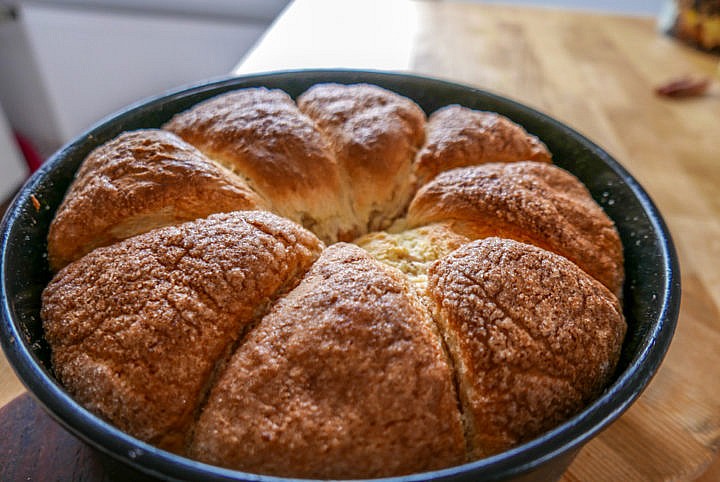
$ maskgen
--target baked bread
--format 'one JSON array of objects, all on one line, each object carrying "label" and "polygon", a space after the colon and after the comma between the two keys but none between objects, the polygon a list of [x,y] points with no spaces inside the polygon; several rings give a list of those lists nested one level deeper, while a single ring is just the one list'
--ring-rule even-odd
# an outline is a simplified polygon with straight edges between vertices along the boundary
[{"label": "baked bread", "polygon": [[306,478],[368,478],[436,469],[462,463],[465,459],[465,443],[453,382],[453,371],[430,315],[399,271],[384,266],[356,246],[340,243],[328,247],[296,288],[279,300],[235,353],[212,392],[195,429],[190,455],[206,462],[238,468],[245,471]]},{"label": "baked bread", "polygon": [[451,222],[455,230],[472,239],[499,236],[533,244],[568,258],[602,283],[616,295],[620,297],[624,276],[622,246],[614,225],[579,180],[566,171],[550,164],[523,161],[514,163],[493,163],[445,172],[419,190],[408,210],[407,225],[413,227],[438,222]]},{"label": "baked bread", "polygon": [[401,475],[446,467],[494,454],[536,437],[581,410],[611,381],[626,330],[619,298],[623,277],[622,246],[613,224],[574,175],[552,165],[546,146],[505,117],[451,105],[429,117],[411,100],[376,86],[324,84],[313,87],[294,101],[282,91],[257,88],[228,92],[175,115],[164,127],[125,133],[89,154],[51,224],[47,250],[55,276],[43,293],[41,314],[55,372],[70,394],[90,410],[134,436],[168,450],[209,463],[255,473],[304,478],[366,478]]},{"label": "baked bread", "polygon": [[97,248],[155,228],[205,217],[213,213],[265,208],[262,200],[243,180],[209,160],[195,148],[168,132],[152,129],[126,133],[94,150],[83,163],[56,214],[48,235],[49,262],[54,271]]},{"label": "baked bread", "polygon": [[425,137],[425,114],[414,102],[379,87],[368,85],[317,84],[298,98],[298,107],[313,120],[329,142],[331,150],[342,169],[353,208],[364,225],[363,232],[385,229],[396,218],[403,213],[412,194],[413,184],[413,160]]},{"label": "baked bread", "polygon": [[449,254],[456,249],[471,241],[468,237],[461,234],[448,224],[438,223],[405,230],[395,233],[383,231],[369,233],[355,240],[356,244],[364,249],[378,260],[403,272],[411,282],[418,284],[418,289],[423,289],[427,281],[427,272],[431,264]]},{"label": "baked bread", "polygon": [[552,157],[546,146],[536,137],[527,133],[524,129],[507,118],[494,112],[478,111],[457,105],[451,105],[439,109],[430,116],[427,126],[427,140],[416,160],[415,171],[420,185],[424,184],[442,172],[454,168],[471,166],[493,162],[509,162],[524,161],[551,162]]},{"label": "baked bread", "polygon": [[60,271],[44,291],[42,313],[46,338],[52,347],[52,361],[56,375],[79,402],[131,434],[169,450],[182,453],[186,443],[185,439],[203,400],[214,372],[244,333],[282,291],[290,288],[314,262],[323,246],[317,238],[292,222],[262,211],[225,213],[171,227],[160,228],[94,251]]},{"label": "baked bread", "polygon": [[467,244],[431,266],[429,270],[428,295],[455,365],[471,457],[477,458],[493,454],[525,441],[553,427],[574,414],[600,393],[617,363],[626,327],[618,300],[603,286],[565,258],[539,248],[507,239],[487,238]]},{"label": "baked bread", "polygon": [[295,103],[284,91],[253,88],[240,90],[213,98],[173,117],[164,127],[195,146],[212,159],[243,177],[253,189],[261,195],[272,211],[311,228],[322,238],[329,242],[352,237],[362,229],[353,212],[349,197],[342,186],[343,180],[337,161],[331,152],[328,143],[314,123],[300,111]]}]

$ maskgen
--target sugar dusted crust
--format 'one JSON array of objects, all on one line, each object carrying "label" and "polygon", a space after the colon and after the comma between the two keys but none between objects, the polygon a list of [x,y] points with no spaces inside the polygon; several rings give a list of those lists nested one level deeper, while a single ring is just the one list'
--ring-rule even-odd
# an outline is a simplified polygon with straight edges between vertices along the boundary
[{"label": "sugar dusted crust", "polygon": [[433,265],[429,270],[428,293],[433,303],[435,314],[455,363],[472,458],[488,456],[529,440],[572,416],[599,394],[609,381],[617,363],[626,327],[618,299],[603,286],[565,258],[533,246],[505,239],[489,238],[467,244]]},{"label": "sugar dusted crust", "polygon": [[51,267],[57,270],[97,248],[155,228],[205,217],[213,213],[252,209],[263,209],[264,205],[260,198],[243,180],[209,160],[195,148],[172,134],[161,130],[150,129],[125,133],[94,150],[82,165],[51,225],[48,237],[48,248]]},{"label": "sugar dusted crust", "polygon": [[339,243],[328,248],[296,288],[278,302],[236,352],[212,392],[195,431],[190,453],[201,460],[255,473],[308,478],[378,477],[387,474],[399,475],[430,470],[457,464],[465,461],[465,444],[452,381],[452,371],[426,309],[414,296],[405,278],[390,270],[353,245]]},{"label": "sugar dusted crust", "polygon": [[193,421],[214,369],[241,335],[280,291],[292,285],[319,255],[323,244],[311,234],[293,223],[268,213],[258,212],[235,212],[152,231],[94,251],[60,271],[44,291],[42,314],[45,335],[53,350],[52,359],[57,377],[79,402],[131,434],[169,450],[184,453],[185,436]]},{"label": "sugar dusted crust", "polygon": [[479,111],[456,105],[451,105],[439,109],[430,116],[427,127],[427,139],[418,155],[415,165],[415,172],[420,184],[425,184],[442,172],[452,169],[494,162],[515,162],[522,161],[551,162],[552,157],[546,146],[536,137],[526,132],[523,128],[506,117],[493,112]]},{"label": "sugar dusted crust", "polygon": [[500,236],[534,244],[568,258],[601,282],[617,296],[621,295],[624,276],[622,246],[613,222],[594,201],[587,190],[578,179],[566,171],[551,164],[532,162],[494,163],[446,171],[420,189],[409,207],[407,222],[410,227],[439,222],[450,222],[458,232],[472,239]]},{"label": "sugar dusted crust", "polygon": [[493,454],[535,437],[581,410],[612,379],[626,329],[618,299],[623,279],[622,247],[613,224],[575,176],[552,165],[546,145],[509,119],[497,114],[448,105],[427,118],[412,100],[373,85],[316,85],[294,100],[283,91],[255,88],[224,93],[176,114],[163,128],[125,133],[97,148],[86,158],[51,225],[47,248],[52,269],[58,271],[43,293],[42,319],[57,377],[81,404],[128,433],[160,447],[213,464],[262,474],[317,478],[361,478],[402,475],[447,467]]}]

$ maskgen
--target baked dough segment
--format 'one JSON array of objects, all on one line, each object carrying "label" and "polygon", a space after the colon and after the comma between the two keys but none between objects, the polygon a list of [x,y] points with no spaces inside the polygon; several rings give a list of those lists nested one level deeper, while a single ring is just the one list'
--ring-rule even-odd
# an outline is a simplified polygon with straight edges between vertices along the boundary
[{"label": "baked dough segment", "polygon": [[569,418],[597,396],[610,380],[618,361],[626,326],[617,298],[604,287],[565,258],[536,247],[506,239],[489,238],[469,243],[433,265],[429,271],[428,293],[435,305],[435,315],[442,329],[448,348],[454,359],[470,446],[474,458],[485,457],[529,440]]},{"label": "baked dough segment", "polygon": [[298,105],[303,112],[313,119],[326,138],[344,173],[346,187],[351,194],[353,207],[358,217],[365,225],[362,233],[386,228],[397,217],[403,214],[414,188],[412,169],[414,158],[424,139],[425,115],[421,108],[409,99],[377,86],[364,84],[347,85],[327,83],[313,86],[298,98]]},{"label": "baked dough segment", "polygon": [[329,243],[341,238],[353,239],[360,229],[353,214],[349,198],[342,188],[338,165],[323,137],[309,118],[301,113],[294,101],[283,91],[277,89],[247,88],[216,96],[174,116],[164,127],[198,148],[212,159],[224,165],[244,178],[267,202],[271,211],[301,224]]},{"label": "baked dough segment", "polygon": [[494,112],[479,111],[456,105],[449,105],[436,111],[429,117],[427,127],[427,140],[416,158],[415,171],[420,185],[425,184],[442,172],[453,168],[464,167],[492,162],[513,162],[529,160],[541,162],[551,162],[551,155],[546,146],[536,137],[526,132],[524,128],[506,117]]},{"label": "baked dough segment", "polygon": [[450,367],[440,339],[425,307],[413,294],[408,283],[400,273],[382,265],[358,247],[341,242],[326,249],[298,286],[277,302],[237,350],[213,390],[196,426],[189,455],[202,461],[255,473],[306,478],[362,478],[406,474],[455,465],[465,460],[465,444]]},{"label": "baked dough segment", "polygon": [[585,186],[572,174],[551,164],[526,161],[514,163],[493,163],[453,170],[442,173],[419,190],[408,209],[407,225],[411,227],[440,222],[451,223],[455,230],[471,239],[498,236],[532,244],[559,254],[572,261],[611,290],[616,296],[620,297],[624,278],[622,244],[613,222],[593,199]]},{"label": "baked dough segment", "polygon": [[211,380],[213,371],[245,329],[256,320],[279,291],[290,287],[319,255],[323,245],[315,236],[293,223],[268,213],[255,211],[226,213],[172,227],[160,228],[96,250],[61,270],[44,290],[41,313],[46,337],[52,349],[53,366],[60,381],[79,403],[129,434],[168,450],[183,454],[186,434]]},{"label": "baked dough segment", "polygon": [[205,217],[213,213],[263,208],[261,200],[241,179],[212,162],[196,149],[169,132],[152,129],[124,133],[92,151],[81,166],[50,226],[48,238],[48,252],[51,268],[56,271],[94,249],[158,227]]}]

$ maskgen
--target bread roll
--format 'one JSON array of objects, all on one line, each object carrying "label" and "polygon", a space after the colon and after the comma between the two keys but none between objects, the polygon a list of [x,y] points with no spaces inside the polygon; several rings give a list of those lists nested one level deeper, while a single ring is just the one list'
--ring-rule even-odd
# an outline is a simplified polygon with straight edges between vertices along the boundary
[{"label": "bread roll", "polygon": [[211,385],[213,372],[224,360],[247,329],[282,290],[289,289],[318,256],[323,246],[315,236],[291,222],[265,212],[234,212],[151,231],[94,251],[60,271],[43,292],[42,316],[45,335],[52,349],[52,361],[56,375],[73,397],[90,410],[132,435],[167,450],[184,453],[186,436],[206,391]]},{"label": "bread roll", "polygon": [[304,478],[367,478],[414,473],[453,465],[465,461],[465,445],[450,367],[440,339],[427,312],[398,271],[383,266],[358,247],[340,243],[327,248],[298,286],[279,300],[239,348],[213,390],[196,427],[190,454],[202,461],[255,473]]},{"label": "bread roll", "polygon": [[51,224],[48,237],[48,251],[51,268],[56,271],[94,249],[155,228],[205,217],[213,213],[264,208],[259,196],[249,189],[243,180],[210,161],[196,149],[170,133],[155,129],[127,132],[94,150],[82,164]]},{"label": "bread roll", "polygon": [[541,162],[551,162],[551,155],[546,146],[536,137],[526,132],[524,128],[505,117],[494,112],[479,111],[456,105],[449,105],[438,110],[429,117],[427,128],[427,140],[418,155],[415,169],[420,185],[427,183],[440,173],[455,168],[472,166],[492,162],[513,162],[529,160]]},{"label": "bread roll", "polygon": [[194,145],[212,159],[224,165],[246,179],[249,185],[259,193],[272,211],[310,228],[325,242],[333,242],[339,239],[353,239],[362,229],[353,212],[349,197],[342,187],[338,166],[327,142],[310,119],[301,113],[295,103],[285,92],[275,89],[251,88],[234,91],[214,97],[174,116],[164,127]]},{"label": "bread roll", "polygon": [[418,191],[409,208],[407,222],[410,227],[440,222],[451,223],[456,231],[472,239],[494,236],[504,237],[536,245],[570,259],[620,297],[624,277],[622,247],[619,236],[612,221],[595,202],[581,182],[567,171],[550,164],[534,162],[520,162],[511,164],[495,163],[446,171]]},{"label": "bread roll", "polygon": [[425,114],[413,101],[380,87],[364,84],[347,85],[335,84],[317,84],[298,98],[298,107],[314,120],[326,139],[343,172],[354,210],[360,220],[366,223],[362,232],[384,229],[396,218],[403,214],[414,188],[412,168],[415,155],[424,139]]},{"label": "bread roll", "polygon": [[433,265],[429,270],[428,293],[434,303],[435,316],[441,327],[454,362],[472,458],[479,458],[494,454],[531,439],[572,416],[597,396],[610,380],[617,364],[626,327],[617,298],[603,286],[563,257],[536,247],[506,239],[488,238],[467,244]]}]

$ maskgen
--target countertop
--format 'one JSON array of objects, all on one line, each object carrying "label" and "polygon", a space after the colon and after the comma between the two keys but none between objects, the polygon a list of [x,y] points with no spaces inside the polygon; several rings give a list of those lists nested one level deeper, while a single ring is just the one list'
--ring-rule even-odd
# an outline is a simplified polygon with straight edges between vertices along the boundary
[{"label": "countertop", "polygon": [[[294,68],[339,67],[408,71],[472,85],[516,100],[549,114],[579,131],[611,153],[649,192],[668,224],[680,257],[683,289],[680,317],[674,340],[663,365],[641,398],[616,422],[585,447],[565,475],[563,481],[672,480],[720,480],[720,462],[716,461],[720,442],[720,142],[720,94],[718,57],[695,50],[657,32],[655,19],[549,9],[468,3],[361,0],[296,0],[283,12],[260,42],[233,70],[238,74]],[[705,96],[674,101],[654,95],[654,87],[670,79],[689,74],[716,78]],[[0,361],[0,407],[24,391],[3,357]]]}]

